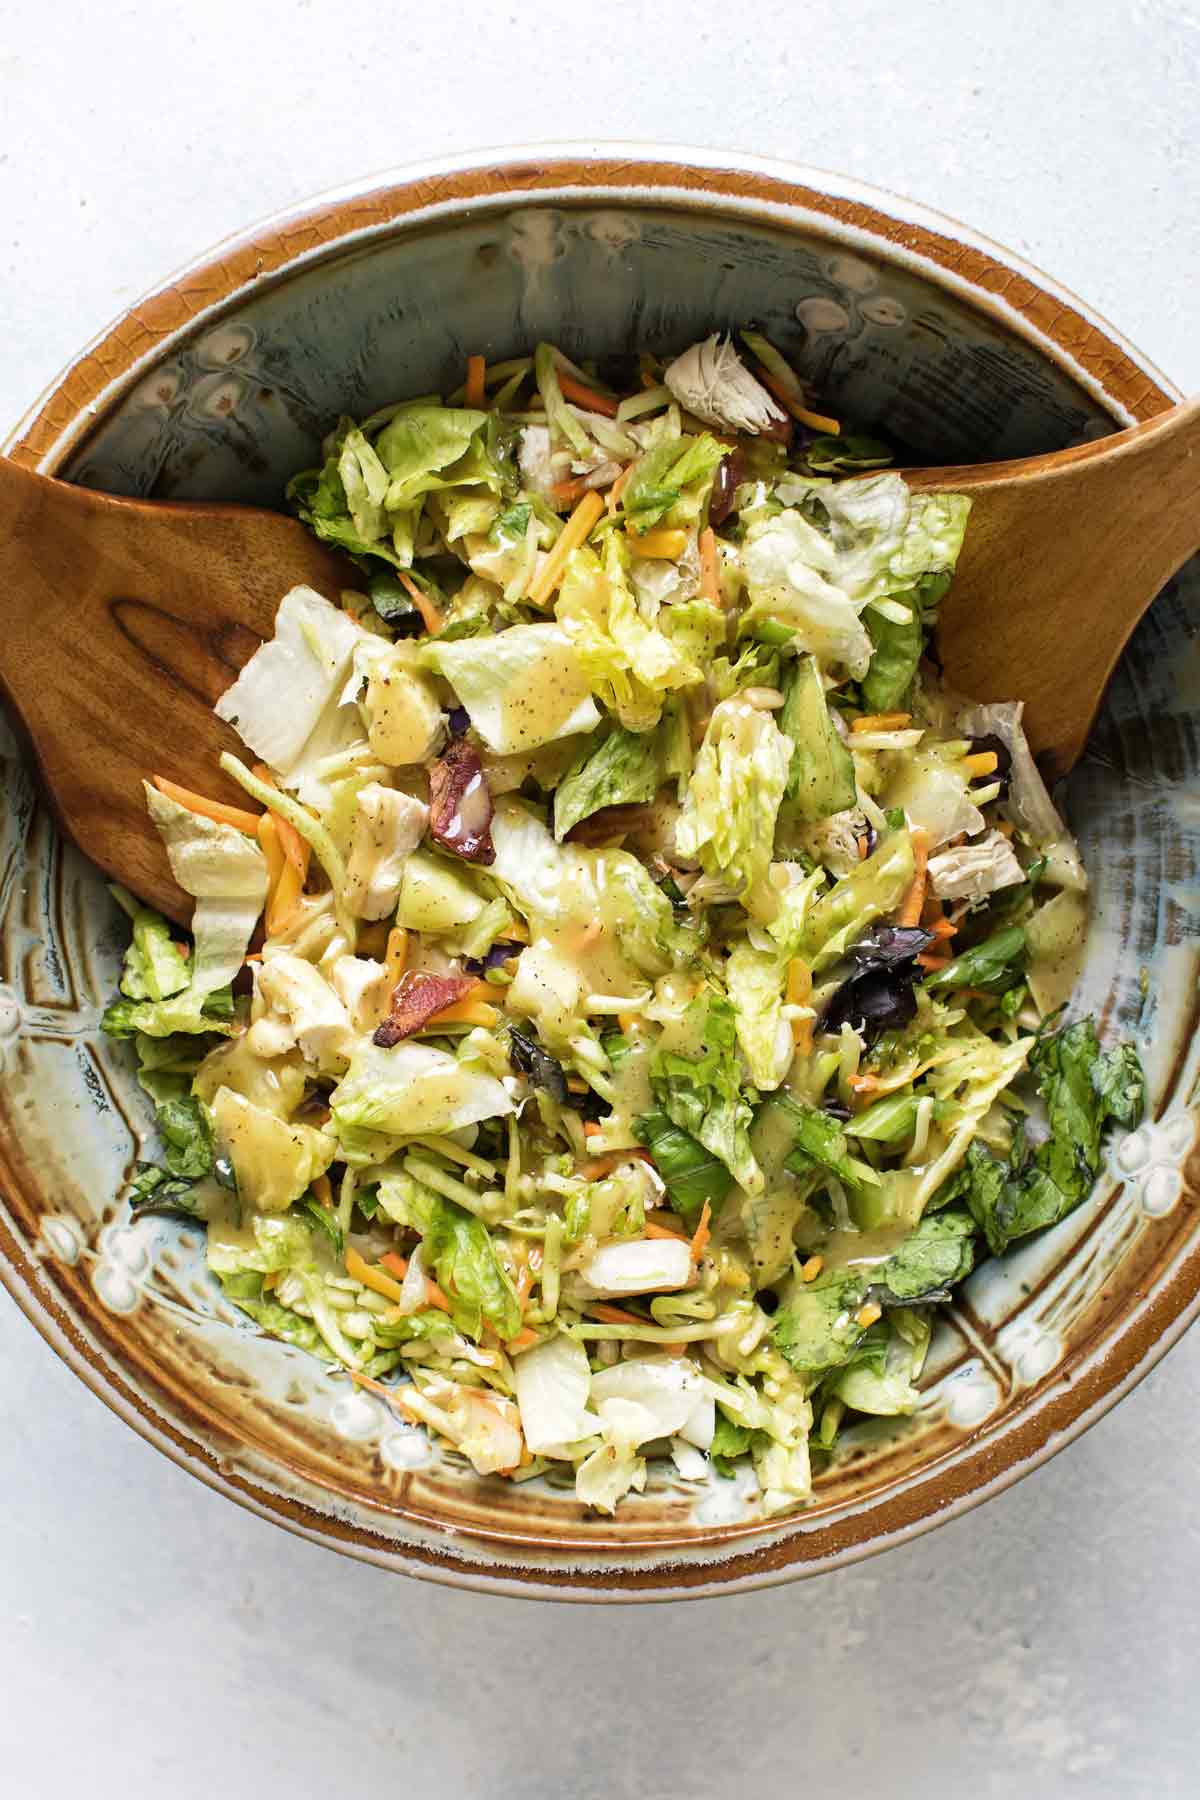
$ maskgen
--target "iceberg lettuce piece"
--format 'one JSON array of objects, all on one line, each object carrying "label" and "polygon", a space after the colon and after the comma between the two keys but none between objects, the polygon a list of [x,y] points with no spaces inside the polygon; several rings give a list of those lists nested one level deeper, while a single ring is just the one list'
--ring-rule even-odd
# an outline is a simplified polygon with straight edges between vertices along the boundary
[{"label": "iceberg lettuce piece", "polygon": [[743,622],[748,629],[762,620],[773,620],[791,628],[798,646],[816,656],[824,664],[838,664],[857,680],[867,673],[872,651],[871,639],[859,616],[860,610],[834,578],[837,556],[824,536],[797,511],[788,511],[754,522],[748,529],[741,553],[741,567],[750,600]]},{"label": "iceberg lettuce piece", "polygon": [[574,825],[605,807],[641,803],[653,800],[664,777],[664,755],[659,732],[633,733],[617,725],[602,739],[590,738],[578,758],[556,788],[554,798],[554,836],[561,841]]},{"label": "iceberg lettuce piece", "polygon": [[594,728],[600,720],[583,663],[567,633],[550,622],[515,626],[498,633],[446,642],[435,640],[424,647],[424,659],[448,681],[487,747],[500,755],[520,752]]},{"label": "iceberg lettuce piece", "polygon": [[727,992],[734,1009],[738,1043],[747,1063],[753,1085],[763,1092],[778,1088],[788,1073],[795,1052],[791,1027],[783,1012],[787,965],[784,957],[741,941],[729,952],[725,972]]},{"label": "iceberg lettuce piece", "polygon": [[186,969],[188,978],[184,986],[162,999],[121,1000],[107,1010],[103,1023],[110,1035],[125,1036],[137,1030],[159,1039],[177,1032],[192,1033],[228,1030],[221,1022],[233,1014],[229,985],[243,963],[248,943],[266,898],[268,877],[266,861],[256,842],[234,828],[196,815],[146,783],[147,808],[165,843],[172,872],[180,886],[196,900],[192,923],[194,950]]},{"label": "iceberg lettuce piece", "polygon": [[285,595],[277,611],[274,637],[255,652],[230,688],[221,695],[213,710],[234,728],[250,749],[285,780],[299,759],[329,705],[339,705],[356,647],[363,642],[379,643],[344,612],[310,588],[300,586]]},{"label": "iceberg lettuce piece", "polygon": [[487,872],[519,912],[533,924],[537,932],[553,937],[571,922],[583,927],[598,920],[613,946],[643,975],[657,976],[692,959],[700,941],[693,927],[677,923],[671,903],[637,857],[621,849],[585,849],[557,842],[544,823],[516,799],[505,795],[498,801],[491,828],[497,858]]},{"label": "iceberg lettuce piece", "polygon": [[504,1085],[496,1078],[434,1047],[406,1041],[387,1049],[369,1043],[357,1049],[346,1075],[329,1097],[335,1128],[352,1127],[392,1136],[420,1136],[447,1133],[484,1120],[510,1114],[515,1106]]},{"label": "iceberg lettuce piece", "polygon": [[592,1376],[586,1351],[581,1342],[561,1332],[513,1358],[513,1386],[521,1416],[522,1431],[529,1448],[535,1455],[550,1451],[561,1453],[562,1448],[596,1434],[601,1424],[598,1418],[587,1410]]},{"label": "iceberg lettuce piece", "polygon": [[391,511],[410,507],[426,493],[457,485],[481,485],[493,492],[499,492],[499,477],[477,438],[487,424],[488,414],[470,409],[418,404],[401,407],[376,438],[375,450],[390,479],[385,502]]},{"label": "iceberg lettuce piece", "polygon": [[283,1119],[228,1088],[218,1088],[211,1107],[215,1141],[228,1152],[236,1180],[239,1199],[257,1212],[282,1212],[305,1193],[311,1183],[327,1170],[337,1150],[333,1138],[313,1127]]},{"label": "iceberg lettuce piece", "polygon": [[589,547],[574,551],[569,559],[556,606],[556,618],[574,647],[594,693],[628,730],[645,731],[657,724],[666,694],[701,682],[702,671],[679,646],[642,615],[629,581],[625,552],[617,532],[610,532],[605,542],[603,563]]},{"label": "iceberg lettuce piece", "polygon": [[793,746],[768,713],[735,698],[719,704],[713,712],[690,779],[676,830],[676,846],[681,857],[697,860],[708,874],[722,879],[751,912],[767,903],[762,891],[773,852],[776,819],[788,780]]}]

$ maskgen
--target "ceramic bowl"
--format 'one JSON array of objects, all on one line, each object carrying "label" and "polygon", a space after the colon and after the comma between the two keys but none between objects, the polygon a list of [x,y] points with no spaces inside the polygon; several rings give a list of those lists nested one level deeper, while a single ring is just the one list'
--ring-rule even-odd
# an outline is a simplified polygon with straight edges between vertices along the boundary
[{"label": "ceramic bowl", "polygon": [[[5,742],[0,849],[0,1273],[18,1304],[86,1383],[141,1434],[216,1489],[305,1536],[389,1568],[492,1591],[592,1600],[659,1598],[743,1589],[826,1569],[884,1548],[966,1508],[1039,1464],[1122,1395],[1182,1331],[1198,1307],[1196,966],[1198,575],[1193,565],[1160,598],[1137,633],[1065,800],[1094,879],[1094,925],[1078,1005],[1141,1044],[1151,1083],[1147,1123],[1116,1146],[1094,1199],[1055,1230],[976,1274],[940,1320],[919,1413],[900,1430],[856,1430],[803,1513],[764,1521],[750,1479],[689,1486],[662,1472],[612,1518],[586,1514],[563,1487],[481,1480],[314,1360],[256,1335],[213,1288],[196,1232],[151,1220],[130,1226],[123,1193],[152,1121],[123,1051],[96,1030],[118,968],[122,931],[101,879],[57,834],[22,753]],[[361,414],[397,396],[458,385],[468,351],[501,358],[548,336],[574,357],[634,347],[678,348],[716,328],[758,320],[839,412],[882,426],[927,460],[950,463],[1050,450],[1157,413],[1176,397],[1164,378],[1079,302],[996,246],[942,218],[842,179],[743,157],[621,148],[533,150],[418,169],[340,192],[234,239],[134,307],[67,370],[9,439],[7,452],[25,465],[119,493],[276,503],[339,412]]]}]

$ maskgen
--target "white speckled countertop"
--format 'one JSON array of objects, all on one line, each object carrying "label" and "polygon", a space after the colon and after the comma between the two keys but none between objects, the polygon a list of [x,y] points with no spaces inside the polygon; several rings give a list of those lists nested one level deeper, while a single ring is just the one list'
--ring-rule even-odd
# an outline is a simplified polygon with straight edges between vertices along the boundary
[{"label": "white speckled countertop", "polygon": [[[12,1800],[205,1800],[403,1792],[443,1800],[584,1800],[761,1790],[991,1800],[1168,1800],[1197,1794],[1200,1532],[1191,1484],[1200,1450],[1200,1337],[1193,1333],[1117,1412],[1033,1479],[942,1531],[838,1577],[734,1600],[628,1610],[539,1608],[396,1581],[296,1540],[219,1499],[146,1446],[90,1396],[0,1295],[0,1765]],[[1185,389],[1200,389],[1195,297],[1200,271],[1200,4],[1195,0],[962,0],[954,8],[928,0],[763,0],[743,10],[624,0],[599,12],[525,0],[350,9],[315,0],[207,0],[205,7],[0,0],[0,197],[5,295],[0,343],[0,418],[11,422],[81,343],[166,271],[245,222],[315,190],[406,159],[512,140],[592,136],[725,143],[843,169],[954,213],[1026,254],[1095,304]]]}]

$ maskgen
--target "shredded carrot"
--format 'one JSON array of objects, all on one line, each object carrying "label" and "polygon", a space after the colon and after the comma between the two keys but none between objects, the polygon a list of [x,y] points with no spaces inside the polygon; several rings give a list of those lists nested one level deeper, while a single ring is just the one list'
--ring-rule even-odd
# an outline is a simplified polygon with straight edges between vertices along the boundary
[{"label": "shredded carrot", "polygon": [[634,465],[631,463],[625,467],[617,477],[608,491],[605,504],[610,516],[615,515],[620,500],[632,474]]},{"label": "shredded carrot", "polygon": [[267,864],[268,876],[268,901],[283,871],[285,862],[274,815],[267,811],[258,818],[256,835]]},{"label": "shredded carrot", "polygon": [[303,878],[291,860],[285,860],[281,873],[269,897],[265,918],[265,925],[268,936],[276,936],[286,929],[303,889]]},{"label": "shredded carrot", "polygon": [[691,1243],[689,1238],[655,1223],[647,1221],[644,1226],[644,1235],[649,1238]]},{"label": "shredded carrot", "polygon": [[969,987],[957,990],[956,999],[996,1001],[997,996],[979,988]]},{"label": "shredded carrot", "polygon": [[859,835],[856,839],[856,844],[860,860],[865,860],[869,852],[869,839],[864,835]]},{"label": "shredded carrot", "polygon": [[887,731],[901,729],[911,724],[912,715],[907,712],[892,712],[894,713],[864,714],[852,721],[851,726],[852,733]]},{"label": "shredded carrot", "polygon": [[587,476],[580,476],[554,484],[550,489],[547,497],[556,506],[574,506],[589,490]]},{"label": "shredded carrot", "polygon": [[863,1093],[873,1091],[880,1087],[880,1082],[876,1077],[870,1074],[855,1074],[848,1077],[848,1083],[852,1090],[858,1093]]},{"label": "shredded carrot", "polygon": [[158,775],[154,775],[151,782],[158,791],[193,813],[219,823],[231,826],[251,837],[258,837],[259,816],[231,805],[202,796]]},{"label": "shredded carrot", "polygon": [[592,1159],[583,1165],[582,1172],[587,1180],[601,1179],[609,1174],[622,1163],[631,1159],[650,1160],[649,1152],[640,1147],[630,1147],[617,1152],[611,1152]]},{"label": "shredded carrot", "polygon": [[839,420],[812,412],[793,396],[786,384],[759,363],[756,371],[757,377],[784,406],[794,419],[811,429],[826,435],[841,435],[841,426]]},{"label": "shredded carrot", "polygon": [[[426,1299],[429,1304],[447,1313],[451,1311],[450,1302],[440,1286],[430,1278],[426,1277]],[[383,1267],[403,1279],[408,1269],[408,1260],[395,1252],[388,1252],[380,1259]],[[363,1276],[350,1267],[350,1257],[353,1253],[358,1261],[362,1261],[355,1252],[347,1251],[346,1265],[349,1272],[366,1285],[374,1285],[366,1282]],[[395,1282],[390,1282],[387,1290],[377,1290],[388,1292],[389,1296],[397,1300],[400,1296],[400,1290]]]},{"label": "shredded carrot", "polygon": [[511,1339],[507,1341],[505,1348],[510,1354],[519,1352],[530,1347],[538,1342],[538,1333],[530,1327],[524,1327]]},{"label": "shredded carrot", "polygon": [[[812,976],[810,968],[802,959],[796,958],[789,964],[785,999],[789,1005],[807,1005],[812,993]],[[811,1019],[794,1019],[792,1023],[792,1038],[797,1049],[805,1054],[811,1052],[813,1036]]]},{"label": "shredded carrot", "polygon": [[594,491],[589,491],[578,503],[530,586],[527,597],[535,605],[544,605],[561,581],[569,555],[584,543],[604,510],[603,499]]},{"label": "shredded carrot", "polygon": [[948,966],[955,959],[948,953],[938,953],[926,952],[919,954],[916,958],[918,965],[930,971],[942,969]]},{"label": "shredded carrot", "polygon": [[430,636],[437,636],[442,629],[444,621],[440,612],[407,571],[398,569],[396,576],[414,603]]},{"label": "shredded carrot", "polygon": [[705,1200],[698,1225],[691,1241],[691,1249],[692,1259],[698,1262],[702,1256],[711,1236],[710,1222],[711,1218],[711,1207],[709,1201]]},{"label": "shredded carrot", "polygon": [[802,1281],[809,1283],[815,1280],[824,1266],[824,1259],[819,1253],[809,1257],[801,1266],[800,1272]]},{"label": "shredded carrot", "polygon": [[995,828],[1003,836],[1008,839],[1012,838],[1014,834],[1014,828],[1011,822],[1007,820],[1003,820],[998,823]]},{"label": "shredded carrot", "polygon": [[882,1315],[882,1310],[879,1304],[875,1302],[867,1302],[856,1314],[857,1323],[864,1328],[868,1328],[879,1320]]},{"label": "shredded carrot", "polygon": [[311,1183],[313,1193],[319,1204],[326,1210],[332,1209],[333,1201],[331,1182],[327,1174],[322,1174]]},{"label": "shredded carrot", "polygon": [[601,1135],[603,1129],[597,1121],[588,1120],[583,1122],[583,1132],[586,1138]]},{"label": "shredded carrot", "polygon": [[596,390],[560,368],[556,370],[560,390],[565,400],[607,417],[616,418],[619,401]]},{"label": "shredded carrot", "polygon": [[246,954],[243,959],[244,964],[253,964],[262,962],[262,955],[261,951],[257,951]]},{"label": "shredded carrot", "polygon": [[[264,816],[272,820],[279,845],[285,857],[295,868],[298,873],[301,889],[307,877],[312,852],[311,846],[300,834],[292,823],[280,815],[268,813]],[[264,784],[274,788],[278,785],[269,766],[261,762],[253,765],[253,772]]]},{"label": "shredded carrot", "polygon": [[567,1075],[567,1091],[577,1095],[585,1095],[590,1091],[587,1083],[580,1077],[573,1075]]},{"label": "shredded carrot", "polygon": [[363,1285],[397,1303],[401,1298],[401,1284],[387,1274],[367,1263],[358,1251],[351,1246],[345,1250],[345,1264],[348,1274]]},{"label": "shredded carrot", "polygon": [[486,361],[482,355],[470,355],[467,359],[467,373],[464,394],[464,403],[466,407],[481,411],[485,405],[486,373]]},{"label": "shredded carrot", "polygon": [[523,1313],[528,1302],[534,1282],[534,1273],[527,1263],[520,1268],[516,1285],[516,1292]]},{"label": "shredded carrot", "polygon": [[629,542],[634,554],[644,559],[677,560],[684,552],[687,546],[687,533],[682,530],[665,528],[649,531],[641,535],[629,533]]},{"label": "shredded carrot", "polygon": [[963,757],[961,765],[969,774],[971,778],[983,777],[995,774],[999,766],[999,759],[995,752],[985,751]]},{"label": "shredded carrot", "polygon": [[391,930],[388,936],[385,957],[386,977],[389,991],[400,979],[406,967],[409,943],[409,935],[407,929],[396,927]]},{"label": "shredded carrot", "polygon": [[896,922],[903,927],[911,927],[918,924],[925,898],[928,860],[928,835],[919,828],[912,831],[911,840],[914,863],[913,879],[903,901]]},{"label": "shredded carrot", "polygon": [[601,1302],[592,1302],[583,1309],[603,1322],[641,1327],[647,1324],[647,1320],[623,1309]]},{"label": "shredded carrot", "polygon": [[699,592],[701,597],[719,608],[722,603],[721,598],[716,537],[712,527],[707,527],[699,536],[700,576]]}]

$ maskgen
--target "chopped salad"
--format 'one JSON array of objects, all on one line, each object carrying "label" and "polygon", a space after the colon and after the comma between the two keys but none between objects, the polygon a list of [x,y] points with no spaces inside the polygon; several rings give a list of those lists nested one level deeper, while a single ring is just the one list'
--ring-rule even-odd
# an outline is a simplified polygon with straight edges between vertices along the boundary
[{"label": "chopped salad", "polygon": [[929,640],[968,525],[968,498],[910,492],[883,444],[824,416],[773,344],[751,331],[611,367],[578,366],[551,344],[493,367],[472,356],[464,387],[342,421],[288,497],[313,531],[351,556],[344,593],[288,592],[265,642],[216,706],[247,748],[220,760],[243,800],[208,799],[155,776],[145,793],[177,881],[195,900],[190,941],[119,888],[132,936],[104,1030],[131,1042],[161,1130],[161,1160],[138,1165],[131,1209],[205,1222],[208,1265],[228,1298],[264,1331],[339,1367],[484,1475],[569,1481],[584,1504],[611,1512],[661,1458],[686,1482],[751,1466],[768,1514],[802,1504],[841,1433],[865,1417],[911,1414],[936,1312],[984,1255],[1057,1222],[1089,1196],[1107,1128],[1141,1116],[1143,1075],[1131,1044],[1102,1048],[1091,1020],[1062,1021],[1087,923],[1086,874],[1023,736],[1021,703],[979,706],[939,682]]}]

